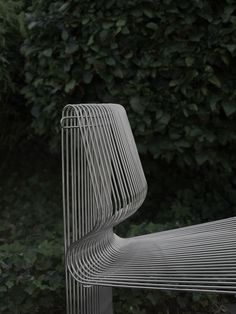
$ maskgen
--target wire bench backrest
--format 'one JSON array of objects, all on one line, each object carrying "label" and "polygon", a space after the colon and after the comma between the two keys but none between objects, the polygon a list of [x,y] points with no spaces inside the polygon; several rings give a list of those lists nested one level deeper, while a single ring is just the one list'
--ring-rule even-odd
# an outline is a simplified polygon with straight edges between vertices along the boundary
[{"label": "wire bench backrest", "polygon": [[[64,108],[61,122],[62,126],[62,150],[63,156],[65,188],[64,192],[68,210],[71,210],[76,221],[87,221],[86,226],[80,226],[81,230],[79,238],[95,228],[99,229],[107,227],[111,227],[121,222],[137,210],[141,205],[145,198],[147,189],[147,185],[133,136],[125,110],[121,105],[113,104],[84,104],[74,105],[70,104]],[[83,217],[76,217],[79,215],[83,215]]]}]

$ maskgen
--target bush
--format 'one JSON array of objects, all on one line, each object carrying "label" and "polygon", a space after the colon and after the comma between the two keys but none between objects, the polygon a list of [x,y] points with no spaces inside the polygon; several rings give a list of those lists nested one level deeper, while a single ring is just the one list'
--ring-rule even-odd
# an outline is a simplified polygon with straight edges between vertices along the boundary
[{"label": "bush", "polygon": [[[19,172],[15,172],[11,178],[5,178],[1,187],[0,207],[5,209],[1,212],[0,239],[0,300],[1,298],[0,309],[1,314],[26,313],[36,314],[41,312],[57,314],[65,313],[65,290],[64,273],[62,216],[60,192],[60,186],[56,185],[58,181],[58,174],[51,170],[52,162],[48,156],[48,166],[41,161],[41,174],[29,176],[27,164]],[[143,314],[157,313],[159,314],[174,313],[178,308],[181,314],[199,313],[206,314],[227,313],[223,303],[227,302],[223,297],[212,294],[166,292],[135,289],[114,289],[114,308],[116,314],[124,313]],[[146,221],[139,225],[135,219],[126,225],[121,225],[119,232],[126,236],[132,236],[142,233],[156,232],[165,229],[170,226],[162,224],[157,224]]]},{"label": "bush", "polygon": [[0,44],[1,50],[0,61],[1,69],[0,78],[1,84],[0,88],[1,88],[0,92],[1,102],[7,102],[8,98],[11,94],[15,92],[16,88],[16,81],[14,76],[17,75],[17,71],[19,70],[18,61],[16,57],[17,49],[19,49],[21,42],[21,35],[20,28],[23,22],[23,16],[19,15],[22,5],[21,1],[4,1],[0,0],[0,19],[1,23],[0,36]]},{"label": "bush", "polygon": [[25,114],[23,103],[23,98],[20,92],[23,85],[24,76],[23,75],[24,61],[23,57],[20,53],[20,47],[23,41],[24,29],[23,3],[19,0],[10,0],[8,1],[0,0],[0,70],[0,101],[1,105],[0,120],[0,143],[1,149],[12,149],[15,144],[26,134],[26,127],[29,115]]},{"label": "bush", "polygon": [[[17,154],[18,160],[16,164],[13,156],[8,162],[5,171],[1,173],[0,195],[0,208],[4,209],[0,213],[0,307],[0,314],[7,314],[18,313],[25,314],[30,313],[34,314],[42,312],[60,314],[65,313],[64,257],[61,198],[61,189],[57,172],[58,165],[55,161],[55,156],[52,161],[49,156],[45,157],[39,149],[31,147],[31,155],[24,150]],[[34,166],[33,175],[31,167],[32,163]],[[34,155],[37,150],[38,160]]]},{"label": "bush", "polygon": [[5,244],[0,247],[0,265],[1,277],[0,296],[1,300],[0,307],[1,314],[23,313],[21,314],[35,313],[39,313],[43,310],[52,313],[64,313],[65,305],[64,297],[65,293],[64,272],[64,265],[62,261],[63,252],[60,240],[54,240],[47,239],[38,243],[27,243],[28,239],[23,241],[15,241],[10,244]]},{"label": "bush", "polygon": [[[26,13],[27,35],[21,50],[25,59],[25,84],[23,92],[32,115],[34,132],[41,136],[41,147],[48,144],[53,151],[59,151],[59,123],[62,107],[67,103],[92,102],[119,102],[126,107],[142,158],[149,185],[149,194],[143,208],[132,221],[128,221],[118,227],[118,232],[124,236],[156,231],[230,216],[236,214],[235,169],[234,161],[236,132],[235,123],[236,112],[235,71],[236,4],[234,0],[212,1],[195,0],[185,1],[165,0],[161,1],[147,0],[68,1],[42,0],[33,2]],[[52,311],[56,304],[56,311],[63,309],[63,270],[58,239],[63,236],[60,227],[54,229],[52,221],[57,221],[58,214],[55,204],[62,202],[58,198],[53,205],[49,200],[62,193],[57,190],[59,178],[46,180],[50,197],[40,180],[32,179],[32,172],[41,174],[41,168],[33,169],[28,174],[31,181],[13,194],[14,175],[2,202],[4,210],[3,225],[8,227],[4,232],[13,233],[9,242],[0,247],[3,276],[0,297],[10,303],[0,304],[3,314],[19,311],[35,313],[46,309]],[[126,292],[118,289],[115,293],[115,308],[117,313],[166,313],[168,307],[178,308],[181,314],[196,313],[224,313],[222,305],[226,301],[219,296],[184,293],[171,293],[130,290]],[[29,163],[27,151],[20,158],[17,154],[17,162],[27,160],[30,165],[40,158],[38,151],[32,148],[35,157]],[[12,207],[21,214],[14,216],[16,229],[7,223]],[[31,242],[24,232],[29,232],[36,223],[38,234]],[[38,266],[40,259],[44,267],[44,278]],[[16,286],[21,295],[20,304],[17,299]],[[42,246],[50,248],[45,255],[41,250]],[[46,304],[41,304],[46,294],[49,299]],[[43,192],[38,199],[38,185]],[[24,180],[19,176],[18,182]],[[57,272],[51,273],[55,267]],[[21,201],[16,195],[21,195]],[[51,216],[52,211],[57,215]]]},{"label": "bush", "polygon": [[143,0],[107,1],[96,2],[91,0],[80,3],[76,0],[67,2],[45,0],[36,3],[28,10],[27,21],[29,33],[22,50],[26,58],[25,72],[27,85],[24,89],[24,94],[32,108],[32,113],[35,118],[33,124],[37,133],[48,136],[54,144],[58,139],[59,119],[62,106],[69,102],[119,102],[126,106],[139,146],[140,152],[149,153],[155,158],[160,158],[169,162],[173,160],[182,166],[209,164],[229,170],[234,166],[235,142],[236,137],[235,122],[236,100],[235,61],[236,49],[235,40],[236,36],[235,19],[236,4],[233,0],[213,1],[192,0],[187,2],[170,0],[160,2]]},{"label": "bush", "polygon": [[[20,313],[25,314],[31,313],[36,314],[41,312],[57,314],[65,313],[65,289],[64,274],[62,212],[60,174],[60,161],[55,156],[51,156],[42,152],[42,148],[30,145],[28,152],[25,148],[17,154],[17,164],[14,155],[9,159],[4,172],[1,173],[0,196],[0,208],[4,209],[0,213],[0,281],[0,314]],[[225,199],[231,194],[235,196],[235,192],[226,184],[221,194],[217,190],[220,186],[215,188],[215,193],[211,194],[210,190],[204,193],[207,185],[202,184],[202,192],[205,196],[206,203],[198,195],[198,189],[182,188],[183,184],[177,189],[177,178],[171,176],[173,185],[166,194],[168,181],[161,177],[156,177],[157,173],[153,173],[153,167],[156,163],[149,160],[148,166],[144,163],[145,169],[149,169],[150,173],[147,173],[149,183],[154,181],[157,186],[152,185],[149,197],[143,209],[136,215],[119,226],[117,231],[120,235],[129,236],[160,231],[176,226],[184,225],[210,218],[224,215],[222,208],[228,209],[226,214],[230,215],[231,207],[227,208]],[[151,314],[150,313],[166,314],[168,310],[173,314],[176,308],[182,314],[198,313],[205,314],[225,313],[225,298],[212,294],[186,293],[178,293],[146,290],[114,289],[114,305],[115,313]],[[156,206],[157,200],[162,194],[162,200],[159,211]],[[174,169],[166,169],[167,176]],[[185,186],[191,185],[190,177]],[[164,181],[165,185],[159,184]],[[212,182],[216,179],[212,177]]]}]

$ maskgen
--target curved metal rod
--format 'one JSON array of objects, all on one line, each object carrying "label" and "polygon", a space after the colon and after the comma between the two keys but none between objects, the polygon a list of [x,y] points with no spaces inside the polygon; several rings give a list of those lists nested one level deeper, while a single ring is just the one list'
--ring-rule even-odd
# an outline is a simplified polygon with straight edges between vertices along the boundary
[{"label": "curved metal rod", "polygon": [[[121,238],[113,233],[113,227],[125,220],[136,211],[144,201],[147,191],[147,185],[133,136],[125,110],[122,106],[115,104],[80,104],[78,105],[68,105],[64,108],[61,121],[62,131],[63,185],[66,261],[67,268],[74,279],[74,284],[79,283],[87,287],[94,287],[93,297],[98,294],[98,286],[143,288],[176,290],[218,292],[236,294],[236,217],[203,224],[126,239]],[[94,309],[90,313],[100,313]],[[93,307],[99,308],[98,304]]]}]

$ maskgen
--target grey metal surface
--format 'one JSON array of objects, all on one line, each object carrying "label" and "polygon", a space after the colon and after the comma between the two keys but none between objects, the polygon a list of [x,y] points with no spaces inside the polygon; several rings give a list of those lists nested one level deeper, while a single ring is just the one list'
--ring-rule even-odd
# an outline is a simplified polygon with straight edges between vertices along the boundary
[{"label": "grey metal surface", "polygon": [[[73,306],[74,299],[82,300],[84,295],[78,298],[74,288],[77,282],[91,289],[92,309],[87,305],[81,305],[81,313],[100,313],[99,296],[99,286],[145,288],[175,290],[218,292],[236,294],[236,221],[235,217],[218,221],[126,239],[121,238],[113,233],[113,227],[120,223],[135,212],[141,205],[146,197],[147,185],[133,136],[125,110],[122,106],[115,104],[80,104],[78,105],[68,105],[64,108],[61,122],[62,130],[63,193],[65,232],[65,249],[68,277],[68,295],[69,313],[75,313]],[[71,285],[71,275],[75,280]]]},{"label": "grey metal surface", "polygon": [[[62,169],[63,199],[64,226],[65,256],[68,248],[75,242],[81,239],[93,229],[94,221],[93,205],[95,201],[94,195],[91,194],[92,184],[89,178],[88,166],[79,131],[76,127],[77,121],[72,117],[65,122],[71,126],[62,128]],[[112,314],[112,288],[82,285],[72,277],[66,266],[66,292],[67,314]],[[67,112],[73,114],[70,108]],[[103,297],[106,292],[106,298]]]}]

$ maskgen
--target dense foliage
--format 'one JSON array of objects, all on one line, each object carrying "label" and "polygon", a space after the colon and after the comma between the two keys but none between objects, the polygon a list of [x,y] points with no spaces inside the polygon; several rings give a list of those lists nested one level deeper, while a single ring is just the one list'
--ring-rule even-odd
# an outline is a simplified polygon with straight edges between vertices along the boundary
[{"label": "dense foliage", "polygon": [[[22,1],[18,0],[7,0],[9,1],[0,0],[0,102],[1,106],[0,117],[0,142],[1,146],[0,149],[11,149],[22,136],[24,136],[26,127],[27,115],[23,119],[22,109],[24,113],[23,100],[20,94],[22,86],[23,88],[24,73],[23,69],[24,65],[24,61],[23,56],[20,55],[20,48],[23,41],[23,37],[25,29],[24,24],[24,16],[22,10],[23,8]],[[14,125],[8,122],[13,121]]]},{"label": "dense foliage", "polygon": [[61,107],[68,102],[94,101],[99,102],[121,102],[127,109],[142,153],[150,152],[156,158],[160,157],[168,162],[175,159],[179,165],[201,165],[205,163],[223,166],[226,170],[231,169],[234,163],[236,132],[235,120],[236,102],[235,58],[236,50],[236,5],[234,0],[216,1],[193,0],[189,1],[150,1],[145,0],[99,1],[67,1],[45,1],[35,2],[27,16],[29,34],[22,49],[26,59],[25,71],[27,86],[23,89],[29,105],[33,104],[34,126],[38,134],[44,134],[52,140],[56,140],[59,127],[58,122]]},{"label": "dense foliage", "polygon": [[14,77],[16,74],[16,68],[18,71],[19,68],[17,64],[16,55],[21,43],[20,41],[21,37],[20,27],[22,22],[22,19],[19,14],[22,5],[20,1],[0,1],[0,26],[1,24],[0,33],[0,53],[1,51],[0,59],[0,64],[1,68],[0,77],[1,87],[0,93],[1,101],[4,105],[9,103],[8,98],[15,92],[17,83]]},{"label": "dense foliage", "polygon": [[[8,159],[8,166],[12,171],[11,176],[8,178],[8,170],[2,172],[2,182],[4,183],[1,187],[0,208],[5,208],[1,214],[0,237],[0,313],[5,314],[20,313],[24,314],[33,313],[38,313],[42,311],[57,313],[64,313],[65,301],[63,253],[63,240],[62,219],[58,219],[61,215],[61,199],[59,196],[62,188],[57,184],[58,180],[58,173],[54,166],[55,162],[44,158],[42,153],[35,147],[34,154],[27,150],[27,161],[34,165],[34,174],[25,162],[24,158],[26,151],[18,152],[18,161],[16,165],[15,158]],[[35,159],[34,155],[36,151],[41,160],[40,164]],[[50,166],[50,177],[48,175]]]},{"label": "dense foliage", "polygon": [[[117,231],[124,236],[151,232],[236,215],[236,181],[235,177],[236,131],[236,4],[234,0],[213,1],[199,0],[184,1],[180,0],[114,0],[88,1],[36,0],[29,1],[24,13],[26,32],[17,1],[0,1],[0,22],[4,21],[5,28],[0,28],[0,63],[1,101],[4,111],[10,110],[11,114],[4,115],[3,135],[0,140],[5,152],[24,140],[25,149],[17,146],[10,161],[5,160],[1,175],[1,189],[0,206],[4,209],[0,214],[0,300],[0,312],[4,314],[17,313],[38,313],[43,310],[52,313],[64,313],[64,279],[62,253],[62,231],[59,147],[59,124],[61,109],[66,103],[93,102],[118,102],[126,107],[141,155],[149,186],[149,193],[142,210],[134,217],[120,226]],[[225,299],[220,296],[202,294],[156,292],[116,289],[115,293],[115,313],[157,314],[175,313],[188,314],[225,313]],[[24,62],[25,83],[21,80]],[[55,153],[52,157],[47,151],[48,147]],[[5,15],[2,7],[8,3]],[[27,127],[31,119],[32,128]],[[18,95],[22,87],[22,96]]]},{"label": "dense foliage", "polygon": [[[19,161],[16,165],[14,156],[8,160],[8,166],[2,174],[2,183],[0,193],[0,207],[5,209],[1,212],[0,241],[0,313],[5,314],[19,313],[24,314],[36,314],[41,312],[59,314],[65,314],[65,293],[63,247],[63,237],[61,207],[61,197],[60,174],[58,170],[61,161],[44,154],[36,147],[31,147],[31,150],[22,150],[18,155]],[[114,303],[115,313],[150,314],[154,313],[163,314],[189,314],[196,313],[207,314],[226,313],[226,299],[222,296],[194,293],[178,293],[146,290],[114,289]],[[121,225],[118,231],[121,234],[130,236],[162,230],[171,227],[170,223],[166,224],[163,222],[171,219],[172,212],[166,210],[158,218],[159,223],[151,222],[151,218],[147,220],[148,206],[141,211],[141,215]],[[183,224],[186,216],[178,217],[178,221]],[[11,177],[7,176],[9,167],[12,171]],[[33,175],[30,167],[33,163],[34,167]],[[24,158],[27,153],[27,164]],[[141,218],[143,222],[137,225]],[[40,158],[35,158],[36,153]]]}]

